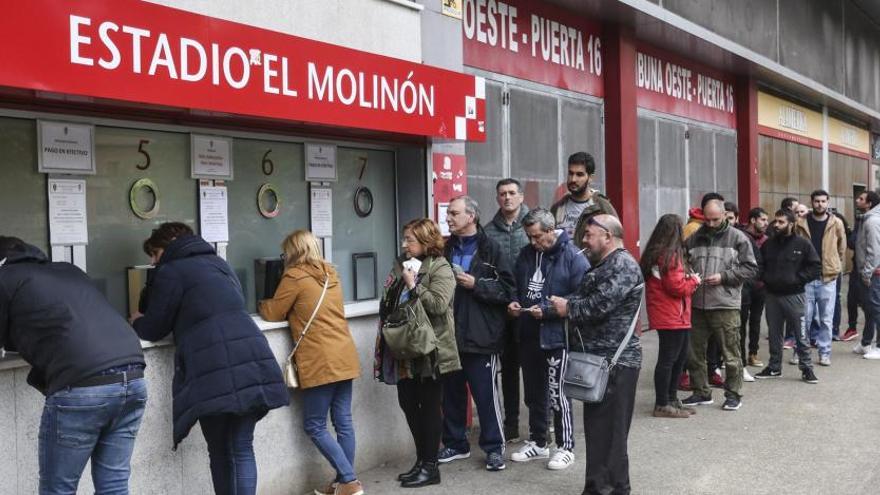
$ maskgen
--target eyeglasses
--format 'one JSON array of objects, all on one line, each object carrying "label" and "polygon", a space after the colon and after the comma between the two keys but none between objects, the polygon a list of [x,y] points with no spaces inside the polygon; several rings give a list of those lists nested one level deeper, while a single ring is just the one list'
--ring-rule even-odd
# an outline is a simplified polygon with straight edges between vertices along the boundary
[{"label": "eyeglasses", "polygon": [[612,231],[607,227],[595,219],[595,217],[590,217],[587,221],[587,225],[594,225],[604,230],[608,233],[612,233]]}]

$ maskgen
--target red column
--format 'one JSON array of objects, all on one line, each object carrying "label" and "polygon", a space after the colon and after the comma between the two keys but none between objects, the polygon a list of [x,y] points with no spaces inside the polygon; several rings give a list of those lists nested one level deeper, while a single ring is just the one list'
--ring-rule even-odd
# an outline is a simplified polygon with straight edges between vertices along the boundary
[{"label": "red column", "polygon": [[[741,221],[745,220],[745,216],[749,209],[760,205],[759,195],[758,152],[758,132],[757,128],[758,116],[757,91],[754,79],[744,76],[736,80],[735,101],[737,117],[737,168],[738,190],[738,202],[741,212]],[[769,212],[772,216],[773,212]]]},{"label": "red column", "polygon": [[636,256],[640,253],[637,246],[639,235],[638,125],[635,81],[636,49],[633,33],[629,28],[612,25],[606,28],[603,38],[604,52],[603,56],[605,95],[605,135],[606,175],[607,193],[619,215],[625,232],[624,242],[627,249]]}]

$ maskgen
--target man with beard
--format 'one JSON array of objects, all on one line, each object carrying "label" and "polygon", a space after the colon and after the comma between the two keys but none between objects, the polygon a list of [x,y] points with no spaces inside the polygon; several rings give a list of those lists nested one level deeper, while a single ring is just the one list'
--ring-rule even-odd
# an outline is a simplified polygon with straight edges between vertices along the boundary
[{"label": "man with beard", "polygon": [[[615,216],[601,214],[588,218],[583,241],[592,267],[585,275],[577,291],[568,299],[556,296],[549,298],[557,315],[569,318],[568,341],[572,352],[585,352],[601,356],[610,361],[625,338],[638,315],[644,286],[644,282],[639,265],[623,246],[623,227]],[[616,365],[610,371],[605,395],[601,402],[584,404],[583,416],[586,448],[586,476],[584,494],[627,494],[631,492],[627,446],[642,355],[640,339],[633,333],[622,351]]]},{"label": "man with beard", "polygon": [[[510,267],[514,266],[521,249],[530,242],[523,228],[522,221],[530,209],[523,203],[524,196],[521,185],[516,179],[506,178],[496,184],[496,198],[499,208],[493,219],[484,228],[486,235],[498,243]],[[504,435],[507,442],[519,442],[520,368],[517,325],[516,317],[507,320],[505,331],[506,337],[501,359],[501,377],[504,412]]]},{"label": "man with beard", "polygon": [[[811,322],[814,315],[818,314],[820,325],[815,337],[818,348],[819,364],[823,366],[831,366],[832,325],[834,313],[837,279],[841,275],[846,247],[846,237],[843,223],[828,211],[828,202],[829,194],[823,190],[816,190],[811,194],[812,212],[797,220],[795,232],[810,241],[822,261],[821,277],[817,280],[812,281],[806,285],[806,300],[805,321]],[[797,356],[790,360],[790,364],[797,364]]]},{"label": "man with beard", "polygon": [[875,324],[867,307],[867,288],[861,283],[858,268],[862,263],[856,250],[856,245],[866,213],[880,203],[880,195],[873,191],[866,191],[859,194],[855,200],[856,216],[854,228],[848,240],[848,247],[854,250],[854,256],[853,269],[849,278],[847,302],[849,324],[842,340],[847,341],[858,336],[856,328],[858,314],[858,310],[861,306],[865,319],[864,326],[860,342],[853,348],[853,353],[865,355],[867,359],[880,359],[880,351],[871,346],[875,333]]},{"label": "man with beard", "polygon": [[802,237],[794,235],[795,217],[791,211],[781,209],[776,212],[774,224],[776,234],[761,246],[761,253],[765,263],[762,278],[766,287],[766,316],[769,332],[770,361],[766,367],[754,377],[758,379],[780,378],[782,374],[781,366],[783,349],[783,324],[794,330],[795,336],[795,351],[799,358],[799,366],[804,382],[814,384],[818,382],[812,367],[804,317],[805,301],[804,286],[820,276],[821,262],[811,243]]},{"label": "man with beard", "polygon": [[586,225],[586,221],[589,217],[601,213],[617,216],[617,213],[607,197],[589,187],[595,174],[595,162],[593,157],[585,152],[578,152],[571,155],[568,160],[568,173],[567,186],[569,193],[564,196],[549,209],[556,219],[556,226],[563,229],[573,240],[576,246],[580,248]]},{"label": "man with beard", "polygon": [[[565,231],[556,229],[554,216],[547,209],[540,208],[530,211],[522,221],[530,242],[521,252],[515,264],[516,297],[508,306],[508,313],[518,318],[520,340],[519,349],[523,370],[524,393],[529,413],[529,440],[510,458],[516,462],[550,458],[546,468],[553,470],[565,469],[574,462],[573,420],[570,402],[564,392],[561,379],[563,375],[567,358],[564,319],[555,313],[547,300],[550,295],[568,296],[576,291],[588,267],[587,261],[571,243]],[[556,448],[551,457],[547,438],[548,426],[547,414],[548,396],[553,417]]]},{"label": "man with beard", "polygon": [[[765,303],[765,293],[764,284],[760,276],[744,283],[742,292],[740,334],[741,342],[741,349],[744,366],[764,367],[757,355],[759,348],[761,319]],[[764,268],[760,249],[767,240],[768,213],[759,206],[750,210],[748,214],[748,223],[741,229],[749,236],[753,243],[753,248],[759,268]],[[746,354],[746,346],[748,340],[748,354]],[[744,380],[748,372],[744,371]]]},{"label": "man with beard", "polygon": [[726,371],[724,410],[738,410],[741,405],[741,390],[743,378],[739,338],[742,283],[756,275],[758,267],[749,239],[739,230],[730,226],[724,217],[724,205],[722,201],[712,199],[704,209],[705,224],[685,242],[691,267],[701,276],[703,283],[697,290],[692,299],[692,328],[688,370],[690,370],[693,395],[682,402],[686,405],[699,405],[712,404],[711,390],[707,382],[706,354],[708,339],[713,336],[723,342],[722,349]]}]

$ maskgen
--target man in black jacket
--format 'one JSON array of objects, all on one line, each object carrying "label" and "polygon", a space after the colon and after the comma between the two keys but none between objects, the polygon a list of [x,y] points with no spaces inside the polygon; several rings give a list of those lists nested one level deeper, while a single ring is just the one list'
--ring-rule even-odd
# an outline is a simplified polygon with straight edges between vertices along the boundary
[{"label": "man in black jacket", "polygon": [[504,443],[496,378],[499,362],[499,356],[504,344],[504,333],[507,304],[512,300],[513,275],[498,243],[489,238],[480,228],[478,203],[468,196],[462,196],[452,200],[448,206],[447,219],[451,236],[446,246],[446,257],[452,265],[457,283],[454,299],[455,332],[462,370],[447,374],[443,379],[443,413],[444,417],[443,446],[437,460],[442,463],[470,457],[470,448],[466,437],[467,385],[473,395],[480,421],[480,446],[487,454],[486,470],[499,471],[506,467],[503,459]]},{"label": "man in black jacket", "polygon": [[46,396],[39,432],[39,451],[40,493],[75,493],[85,464],[91,459],[95,493],[127,493],[131,456],[147,398],[146,384],[143,378],[144,360],[139,340],[124,318],[115,311],[86,275],[78,268],[68,263],[50,262],[42,251],[16,238],[0,236],[0,347],[18,353],[32,367],[27,382]]},{"label": "man in black jacket", "polygon": [[754,376],[759,379],[781,378],[781,371],[783,336],[783,323],[795,331],[796,351],[803,381],[813,384],[818,382],[813,370],[810,354],[810,349],[804,320],[805,304],[805,285],[820,277],[822,263],[810,241],[800,236],[794,234],[795,217],[790,211],[781,209],[776,212],[774,223],[776,234],[764,243],[761,248],[764,264],[763,280],[766,288],[765,310],[769,333],[770,360],[767,367]]}]

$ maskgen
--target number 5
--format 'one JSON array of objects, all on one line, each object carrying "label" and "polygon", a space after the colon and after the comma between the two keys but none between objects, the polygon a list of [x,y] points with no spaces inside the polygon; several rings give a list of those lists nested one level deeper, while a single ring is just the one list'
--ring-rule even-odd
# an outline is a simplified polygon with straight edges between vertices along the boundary
[{"label": "number 5", "polygon": [[143,149],[143,146],[150,143],[150,140],[142,139],[139,141],[138,152],[139,153],[145,156],[145,163],[142,165],[139,164],[135,167],[140,170],[145,170],[150,167],[151,162],[151,158],[147,151]]}]

